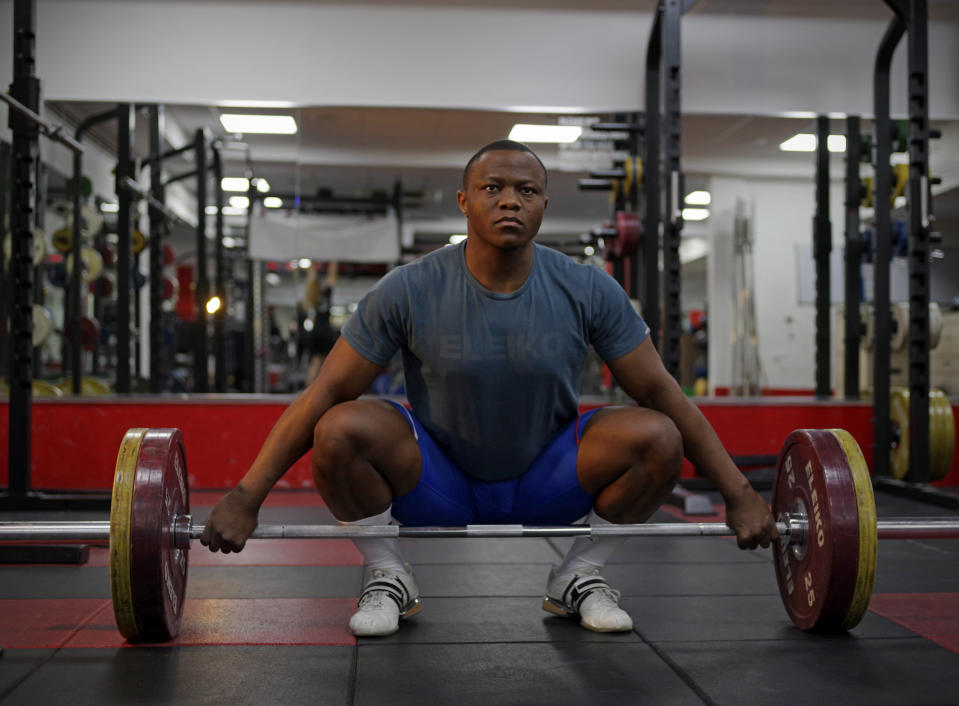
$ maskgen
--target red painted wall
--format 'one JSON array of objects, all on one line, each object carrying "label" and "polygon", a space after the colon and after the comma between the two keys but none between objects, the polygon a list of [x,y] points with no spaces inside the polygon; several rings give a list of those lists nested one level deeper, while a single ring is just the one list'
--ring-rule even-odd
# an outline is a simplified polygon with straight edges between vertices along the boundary
[{"label": "red painted wall", "polygon": [[[120,440],[128,427],[180,427],[185,439],[190,485],[195,488],[231,488],[246,470],[276,419],[290,402],[288,396],[213,397],[58,400],[35,400],[33,408],[33,444],[32,487],[39,489],[110,489]],[[866,403],[820,402],[808,399],[752,398],[696,400],[728,450],[733,455],[775,455],[789,432],[797,428],[845,428],[857,439],[869,464],[872,459],[871,406]],[[7,485],[8,461],[9,405],[4,399],[0,404],[0,486]],[[312,487],[308,456],[297,462],[277,487],[294,488]],[[938,485],[959,485],[959,455],[955,457],[948,477]],[[599,406],[599,402],[584,401],[583,409]],[[684,468],[684,478],[694,474],[688,462]]]}]

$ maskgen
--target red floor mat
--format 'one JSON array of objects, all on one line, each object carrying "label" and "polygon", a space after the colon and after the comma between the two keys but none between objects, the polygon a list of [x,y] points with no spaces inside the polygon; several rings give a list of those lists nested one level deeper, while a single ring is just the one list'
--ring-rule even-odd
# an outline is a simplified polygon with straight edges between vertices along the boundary
[{"label": "red floor mat", "polygon": [[959,593],[909,593],[905,594],[875,594],[872,598],[868,609],[952,651],[959,653]]},{"label": "red floor mat", "polygon": [[[348,621],[357,604],[354,598],[324,599],[191,599],[186,603],[180,636],[169,645],[351,645],[356,641],[348,628]],[[7,648],[114,648],[128,645],[116,629],[110,601],[106,599],[51,599],[17,600],[0,600],[0,644]]]}]

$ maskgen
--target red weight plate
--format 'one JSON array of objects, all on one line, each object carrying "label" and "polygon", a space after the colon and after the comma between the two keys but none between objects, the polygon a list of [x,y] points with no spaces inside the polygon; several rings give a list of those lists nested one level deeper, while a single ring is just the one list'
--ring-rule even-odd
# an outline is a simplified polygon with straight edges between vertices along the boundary
[{"label": "red weight plate", "polygon": [[168,244],[163,244],[163,266],[168,267],[174,264],[176,259],[175,251],[172,246]]},{"label": "red weight plate", "polygon": [[134,490],[130,547],[133,608],[139,628],[138,640],[165,641],[177,636],[183,611],[187,577],[188,550],[177,548],[174,543],[173,522],[176,515],[189,514],[186,461],[182,436],[178,429],[149,429],[144,434],[137,462]]},{"label": "red weight plate", "polygon": [[103,274],[94,281],[89,284],[89,288],[91,293],[100,298],[108,298],[112,297],[115,286],[115,281],[113,276],[109,274]]},{"label": "red weight plate", "polygon": [[616,227],[619,233],[612,246],[614,256],[621,257],[632,255],[637,252],[640,244],[640,235],[641,231],[640,222],[637,214],[630,212],[625,212],[621,211],[616,213]]},{"label": "red weight plate", "polygon": [[859,515],[855,486],[844,450],[834,434],[827,430],[796,430],[788,437],[780,451],[772,501],[773,515],[780,520],[783,513],[794,513],[801,507],[808,515],[809,528],[807,541],[802,545],[791,545],[785,540],[777,541],[775,549],[775,569],[782,600],[792,621],[803,630],[840,631],[854,599],[859,559]]}]

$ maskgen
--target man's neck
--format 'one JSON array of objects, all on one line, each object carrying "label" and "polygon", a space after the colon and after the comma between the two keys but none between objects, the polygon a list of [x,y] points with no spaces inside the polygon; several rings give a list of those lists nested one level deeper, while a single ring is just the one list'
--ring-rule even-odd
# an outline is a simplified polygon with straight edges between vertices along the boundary
[{"label": "man's neck", "polygon": [[533,242],[515,250],[503,250],[481,243],[478,239],[472,243],[468,238],[465,248],[466,264],[471,274],[487,289],[495,293],[508,294],[514,292],[521,288],[528,278],[533,262]]}]

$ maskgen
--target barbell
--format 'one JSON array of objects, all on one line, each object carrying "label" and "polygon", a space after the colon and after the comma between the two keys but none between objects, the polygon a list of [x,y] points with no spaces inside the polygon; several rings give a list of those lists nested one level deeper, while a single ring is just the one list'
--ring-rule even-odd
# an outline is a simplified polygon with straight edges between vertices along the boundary
[{"label": "barbell", "polygon": [[[878,539],[959,538],[959,517],[885,520],[877,521],[870,474],[857,442],[845,430],[795,430],[786,439],[779,454],[771,504],[780,536],[774,547],[775,574],[783,603],[792,621],[802,630],[841,631],[855,627],[866,612],[873,591]],[[111,590],[118,630],[130,641],[167,641],[178,634],[183,611],[190,541],[201,536],[205,527],[193,523],[190,515],[185,448],[180,430],[135,428],[128,431],[120,444],[114,479],[110,522],[0,522],[0,541],[109,541]],[[290,538],[322,538],[335,539],[385,537],[430,538],[601,536],[732,536],[736,533],[723,523],[671,523],[667,524],[545,526],[500,525],[471,525],[463,527],[413,527],[390,525],[262,525],[253,532],[251,539]]]}]

